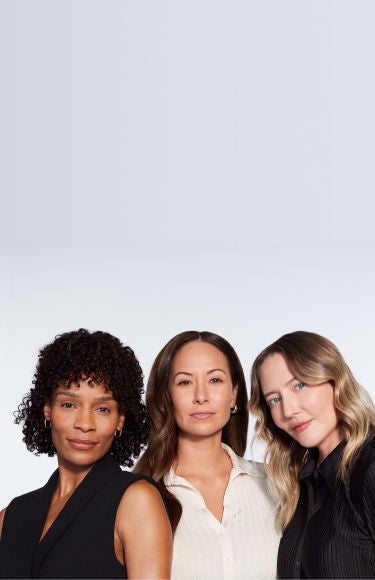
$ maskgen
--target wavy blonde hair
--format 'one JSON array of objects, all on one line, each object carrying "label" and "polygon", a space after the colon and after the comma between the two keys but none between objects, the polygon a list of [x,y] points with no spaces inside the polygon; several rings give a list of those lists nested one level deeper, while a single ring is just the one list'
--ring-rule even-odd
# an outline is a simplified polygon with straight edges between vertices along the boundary
[{"label": "wavy blonde hair", "polygon": [[274,482],[279,496],[279,505],[278,524],[283,531],[292,518],[297,506],[300,492],[299,473],[307,459],[307,450],[281,429],[276,426],[272,418],[270,409],[263,396],[260,378],[260,369],[265,359],[275,353],[279,353],[284,357],[291,372],[297,380],[310,385],[317,385],[324,382],[332,383],[334,391],[334,403],[343,436],[347,442],[336,474],[338,480],[345,480],[360,448],[369,437],[374,434],[375,422],[375,408],[370,396],[356,380],[336,346],[326,338],[312,332],[296,331],[283,336],[267,347],[258,355],[253,364],[251,374],[251,390],[249,409],[256,418],[254,439],[259,439],[266,443],[265,468],[270,480]]}]

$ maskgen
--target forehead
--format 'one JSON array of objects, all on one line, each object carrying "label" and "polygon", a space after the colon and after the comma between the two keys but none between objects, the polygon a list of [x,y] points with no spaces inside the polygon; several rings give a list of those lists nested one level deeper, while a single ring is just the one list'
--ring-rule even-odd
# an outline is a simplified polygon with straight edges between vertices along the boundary
[{"label": "forehead", "polygon": [[262,389],[269,387],[273,387],[285,385],[293,376],[293,374],[289,368],[286,360],[281,353],[273,353],[268,355],[261,365],[259,372]]},{"label": "forehead", "polygon": [[186,344],[179,349],[173,358],[172,363],[172,368],[176,369],[183,366],[185,371],[189,368],[206,368],[212,369],[220,368],[226,371],[229,365],[226,357],[224,353],[212,344],[202,341],[193,341]]},{"label": "forehead", "polygon": [[105,382],[100,380],[96,380],[91,377],[86,377],[84,376],[77,380],[68,379],[62,380],[58,382],[57,389],[70,390],[76,392],[80,392],[86,390],[98,392],[101,392],[112,395],[112,391],[110,390]]}]

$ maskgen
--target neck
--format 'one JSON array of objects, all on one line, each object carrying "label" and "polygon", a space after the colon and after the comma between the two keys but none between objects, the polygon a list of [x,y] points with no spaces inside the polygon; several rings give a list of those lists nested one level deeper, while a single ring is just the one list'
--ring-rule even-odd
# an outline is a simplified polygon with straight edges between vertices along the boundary
[{"label": "neck", "polygon": [[70,496],[80,484],[92,468],[92,466],[86,467],[82,469],[71,469],[66,465],[60,462],[59,463],[59,481],[55,492],[57,496],[62,498],[66,496]]},{"label": "neck", "polygon": [[326,444],[318,447],[319,453],[318,465],[320,465],[341,442],[344,438],[342,433],[338,430],[334,437]]},{"label": "neck", "polygon": [[199,471],[200,473],[213,471],[221,468],[223,462],[228,461],[228,456],[221,444],[221,432],[214,437],[204,438],[197,440],[188,439],[183,436],[179,436],[177,457],[173,466],[176,472],[194,472]]}]

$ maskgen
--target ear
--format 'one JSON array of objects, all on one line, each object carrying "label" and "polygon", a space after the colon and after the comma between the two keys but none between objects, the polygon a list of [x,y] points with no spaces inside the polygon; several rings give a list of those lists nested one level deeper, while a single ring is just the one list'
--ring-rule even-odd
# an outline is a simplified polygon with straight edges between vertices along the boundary
[{"label": "ear", "polygon": [[119,431],[122,429],[125,423],[125,412],[121,412],[119,418],[117,425],[116,430]]},{"label": "ear", "polygon": [[235,406],[238,393],[238,385],[235,385],[232,392],[232,396],[230,406],[232,409]]},{"label": "ear", "polygon": [[50,420],[51,416],[51,408],[50,404],[46,402],[44,405],[43,409],[44,417],[46,420]]}]

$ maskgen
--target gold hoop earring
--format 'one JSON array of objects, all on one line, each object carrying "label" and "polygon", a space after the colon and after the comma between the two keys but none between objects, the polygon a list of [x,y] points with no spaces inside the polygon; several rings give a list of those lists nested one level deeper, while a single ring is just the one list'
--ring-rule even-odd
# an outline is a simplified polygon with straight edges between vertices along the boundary
[{"label": "gold hoop earring", "polygon": [[116,430],[114,434],[114,439],[119,439],[121,437],[122,433],[122,429],[118,430]]},{"label": "gold hoop earring", "polygon": [[46,430],[49,430],[51,427],[51,421],[45,418],[44,419],[44,426]]},{"label": "gold hoop earring", "polygon": [[236,403],[234,407],[230,409],[230,412],[232,415],[237,413],[238,409],[237,405]]}]

